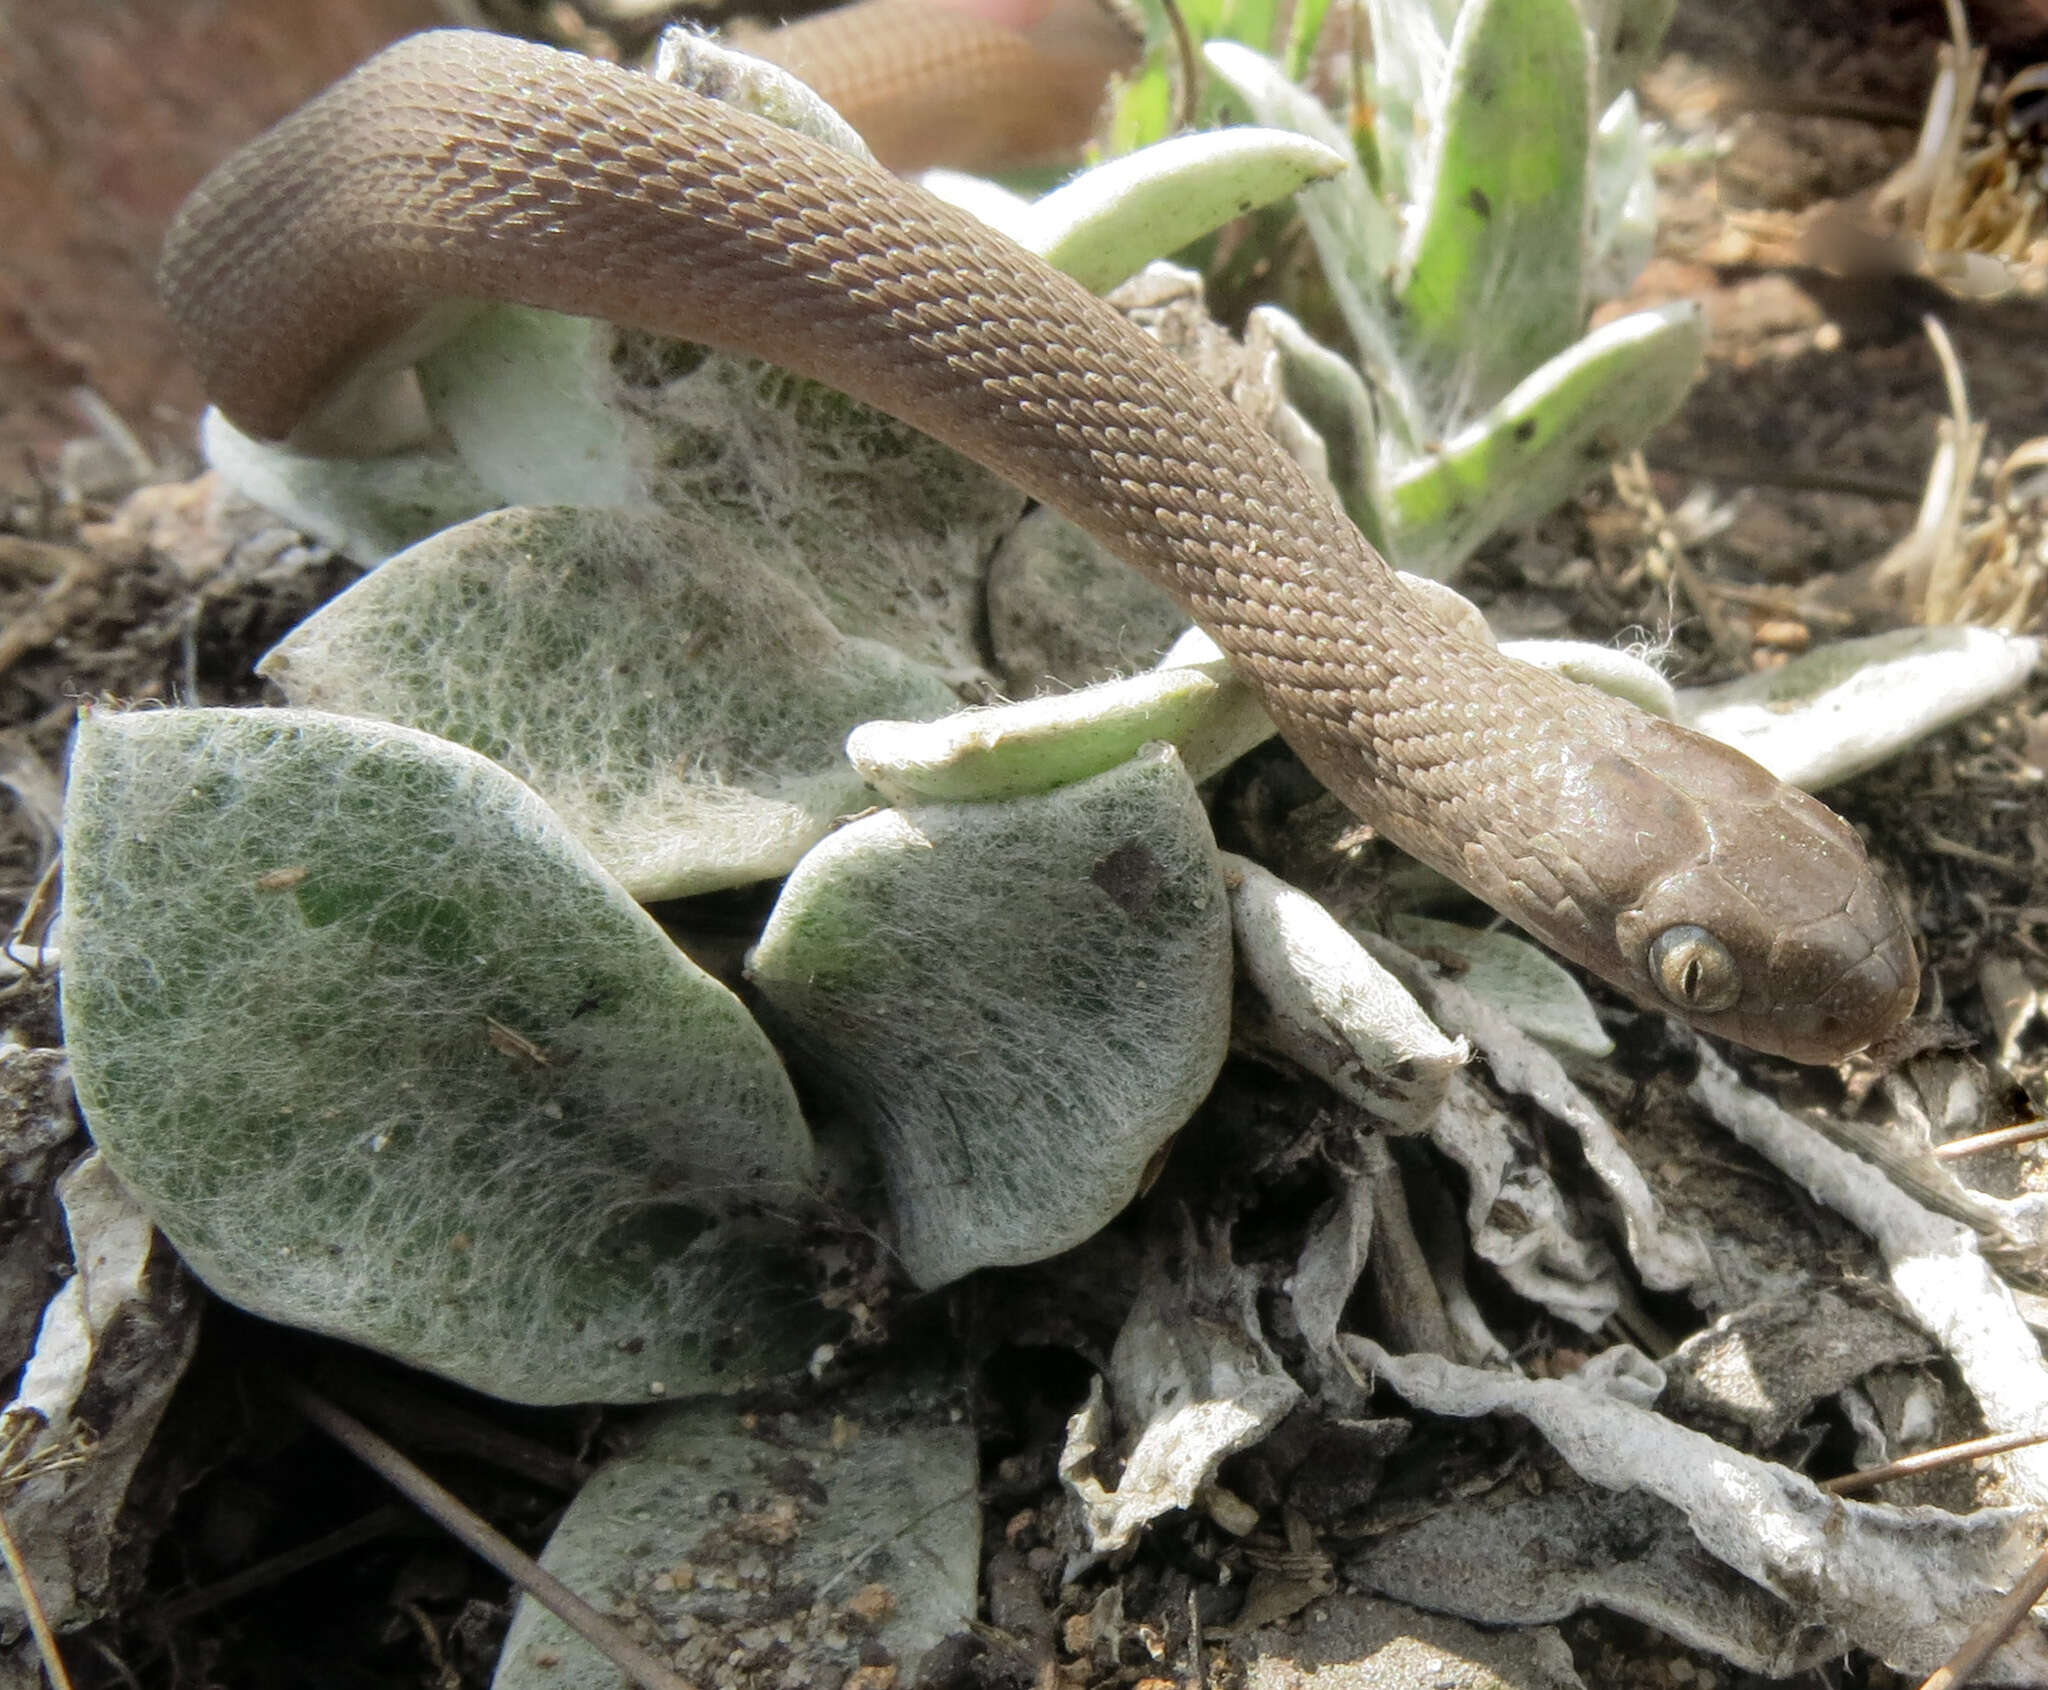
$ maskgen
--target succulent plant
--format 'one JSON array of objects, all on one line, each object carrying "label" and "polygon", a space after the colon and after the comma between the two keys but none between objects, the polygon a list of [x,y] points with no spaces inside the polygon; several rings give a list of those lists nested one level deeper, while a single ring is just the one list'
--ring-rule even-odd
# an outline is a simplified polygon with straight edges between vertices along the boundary
[{"label": "succulent plant", "polygon": [[[1400,1130],[1419,1130],[1463,1054],[1356,937],[1215,844],[1195,787],[1272,730],[1211,645],[1192,637],[1140,672],[1022,703],[960,711],[1009,675],[1042,676],[1028,584],[1047,579],[1094,672],[1150,663],[1178,622],[1073,575],[1086,567],[1005,484],[894,421],[764,364],[509,307],[470,316],[419,367],[433,438],[372,459],[318,459],[258,445],[209,417],[207,451],[226,479],[372,568],[263,660],[288,709],[91,711],[80,725],[67,804],[66,1026],[81,1099],[109,1162],[223,1296],[522,1400],[631,1399],[727,1388],[796,1366],[836,1329],[804,1289],[804,1228],[883,1229],[921,1285],[1071,1247],[1123,1206],[1213,1081],[1232,1033],[1234,959],[1267,1005],[1258,1035]],[[1161,140],[1028,204],[987,186],[953,189],[1090,285],[1108,288],[1242,208],[1298,192],[1384,388],[1376,414],[1356,374],[1275,312],[1259,315],[1250,354],[1217,339],[1187,279],[1150,272],[1123,299],[1137,320],[1209,362],[1404,555],[1446,566],[1486,528],[1545,501],[1674,397],[1698,349],[1689,317],[1652,313],[1578,337],[1612,192],[1592,165],[1594,59],[1565,0],[1479,0],[1449,27],[1390,4],[1379,141],[1366,150],[1246,49],[1210,51],[1261,114],[1313,133],[1242,130]],[[1603,1038],[1566,975],[1509,937],[1429,932],[1534,1030],[1585,1051]],[[1537,107],[1560,126],[1534,171],[1497,167],[1498,117],[1476,93],[1490,64],[1527,122]],[[750,959],[681,898],[784,881]],[[833,117],[772,77],[759,103],[846,146]],[[1682,710],[1659,676],[1608,656],[1600,682]],[[1437,151],[1396,144],[1405,114],[1428,113]],[[1431,213],[1400,235],[1399,195]],[[1519,67],[1545,30],[1544,77]]]},{"label": "succulent plant", "polygon": [[[1453,1365],[1505,1354],[1467,1295],[1438,1354],[1393,1355],[1342,1329],[1396,1166],[1383,1137],[1416,1134],[1462,1173],[1470,1249],[1515,1296],[1590,1334],[1610,1324],[1634,1280],[1676,1295],[1711,1272],[1565,1064],[1612,1048],[1568,973],[1516,937],[1397,913],[1375,934],[1216,843],[1197,787],[1272,731],[1216,649],[1007,486],[889,419],[764,365],[527,310],[490,309],[463,323],[420,367],[434,438],[372,459],[308,459],[206,424],[208,455],[228,480],[372,569],[263,659],[285,709],[87,711],[67,796],[63,1006],[78,1092],[107,1163],[221,1296],[522,1401],[640,1400],[723,1392],[820,1363],[844,1327],[817,1294],[819,1264],[871,1229],[922,1287],[1081,1245],[1128,1202],[1236,1046],[1280,1056],[1377,1129],[1329,1135],[1334,1192],[1281,1286],[1300,1343],[1277,1353],[1263,1313],[1276,1256],[1247,1272],[1219,1236],[1150,1248],[1104,1380],[1069,1426],[1060,1469],[1094,1551],[1111,1552],[1170,1508],[1254,1514],[1215,1474],[1306,1400],[1346,1404],[1368,1367],[1439,1413],[1523,1413],[1604,1485],[1615,1447],[1677,1520],[1725,1475],[1725,1452],[1645,1408],[1647,1361],[1619,1348],[1585,1370],[1614,1393]],[[1622,85],[1663,27],[1659,3],[1584,17],[1566,0],[1367,0],[1378,50],[1357,135],[1298,88],[1321,9],[1296,8],[1280,66],[1219,41],[1209,62],[1266,127],[1166,138],[1166,78],[1141,80],[1124,127],[1150,142],[1033,202],[970,182],[946,190],[1098,290],[1252,206],[1297,197],[1366,374],[1272,308],[1254,312],[1245,348],[1219,344],[1192,278],[1149,270],[1120,299],[1132,316],[1219,375],[1407,568],[1445,574],[1494,528],[1540,511],[1653,426],[1692,377],[1700,331],[1682,307],[1584,326],[1644,250],[1647,140]],[[888,1582],[863,1615],[905,1660],[974,1613],[975,1442],[937,1381],[881,1374],[838,1412],[739,1426],[722,1406],[683,1403],[587,1487],[549,1552],[558,1572],[694,1626],[680,1564],[719,1554],[712,1489],[770,1529],[831,1516],[754,1599],[822,1659],[848,1641],[835,1590],[857,1566]],[[1677,693],[1645,663],[1580,646],[1521,652],[1722,734],[1809,785],[1865,765],[2025,675],[2032,646],[1946,630],[1796,664],[1712,694]],[[1765,1591],[1808,1591],[1810,1562],[1784,1571],[1785,1520],[1835,1532],[1843,1505],[1755,1482],[1714,1525],[1718,1555]],[[504,1651],[503,1689],[616,1680],[527,1607]],[[745,72],[757,107],[842,145],[859,145],[799,88]],[[1528,1119],[1540,1114],[1611,1224],[1585,1228]],[[1278,8],[1255,1],[1193,21],[1272,42]],[[1849,1606],[1843,1637],[1889,1636],[1888,1584]],[[1603,1429],[1587,1455],[1558,1399],[1578,1395]],[[1019,703],[959,705],[1052,674],[1065,684]],[[1969,1590],[2003,1588],[2014,1570],[1984,1549]],[[1941,708],[1897,683],[1940,669]],[[1463,1070],[1479,1051],[1512,1104]]]},{"label": "succulent plant", "polygon": [[1654,224],[1649,139],[1627,84],[1661,37],[1672,6],[1665,0],[1584,9],[1570,0],[1369,0],[1373,57],[1358,69],[1363,122],[1353,133],[1274,63],[1235,41],[1209,42],[1206,63],[1256,121],[1313,137],[1350,157],[1344,173],[1297,196],[1330,295],[1356,349],[1366,382],[1319,352],[1296,324],[1276,324],[1292,396],[1327,437],[1359,444],[1332,464],[1350,513],[1402,569],[1442,579],[1495,530],[1540,515],[1641,440],[1672,412],[1697,372],[1705,343],[1696,307],[1681,303],[1633,313],[1587,330],[1592,305],[1623,290],[1647,257]]},{"label": "succulent plant", "polygon": [[[1219,855],[1175,739],[1205,774],[1271,730],[1212,656],[1038,720],[977,723],[969,752],[914,732],[989,684],[976,631],[983,560],[1023,510],[1021,494],[892,420],[762,364],[509,307],[472,314],[419,367],[434,438],[375,458],[314,458],[256,444],[210,416],[207,451],[229,481],[375,569],[290,634],[263,662],[287,709],[89,711],[79,728],[69,793],[65,1019],[82,1102],[108,1159],[217,1292],[275,1318],[352,1338],[515,1400],[628,1399],[726,1389],[796,1367],[833,1329],[794,1265],[802,1229],[823,1220],[889,1228],[921,1283],[1065,1248],[1112,1215],[1211,1084],[1228,1040],[1232,950]],[[1342,165],[1311,140],[1242,130],[1169,143],[1013,211],[1033,243],[1103,287],[1225,217]],[[640,905],[788,876],[746,981],[701,968]],[[768,79],[759,102],[841,145],[858,145],[799,89]],[[778,1051],[732,988],[747,990],[825,1105],[807,1124]],[[873,801],[876,781],[903,805],[840,827]]]}]

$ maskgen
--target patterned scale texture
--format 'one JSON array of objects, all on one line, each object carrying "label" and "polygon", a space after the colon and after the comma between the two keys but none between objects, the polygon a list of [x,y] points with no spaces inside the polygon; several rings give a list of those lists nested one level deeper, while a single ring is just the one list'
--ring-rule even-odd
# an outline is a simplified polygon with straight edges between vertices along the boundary
[{"label": "patterned scale texture", "polygon": [[912,172],[938,165],[984,171],[1073,152],[1089,136],[1109,72],[1130,68],[1141,40],[1095,0],[1057,0],[1029,35],[978,16],[918,0],[862,0],[739,40],[746,49],[791,71],[840,111],[890,170]]},{"label": "patterned scale texture", "polygon": [[[1505,811],[1540,799],[1529,765],[1530,721],[1606,715],[1596,697],[1450,635],[1416,605],[1331,499],[1239,410],[1093,296],[960,211],[844,155],[647,77],[580,64],[524,43],[468,34],[416,37],[385,53],[222,168],[172,233],[163,284],[216,403],[255,434],[282,436],[346,368],[434,300],[450,295],[515,300],[758,354],[900,415],[1063,511],[1133,565],[1166,584],[1258,682],[1277,721],[1350,805],[1421,855],[1471,880],[1472,855],[1446,849],[1445,831],[1483,840]],[[493,263],[480,268],[448,231],[463,223],[487,234]],[[249,190],[256,177],[290,181],[289,200]],[[279,296],[299,301],[288,314],[258,304]]]},{"label": "patterned scale texture", "polygon": [[[223,166],[192,198],[168,240],[161,276],[166,299],[215,402],[249,433],[285,437],[351,365],[443,297],[512,300],[756,354],[894,413],[1017,483],[1173,591],[1255,682],[1282,732],[1338,796],[1383,833],[1640,997],[1640,957],[1619,956],[1598,915],[1604,893],[1576,864],[1587,849],[1568,790],[1574,772],[1619,756],[1671,764],[1667,796],[1680,805],[1718,801],[1686,785],[1692,737],[1650,723],[1628,707],[1449,632],[1408,594],[1339,508],[1247,416],[1098,299],[968,215],[837,151],[656,80],[501,38],[457,32],[418,36],[385,52]],[[1747,765],[1735,820],[1707,829],[1713,851],[1799,798]],[[1835,919],[1868,869],[1850,834],[1846,861],[1818,891],[1819,917]]]}]

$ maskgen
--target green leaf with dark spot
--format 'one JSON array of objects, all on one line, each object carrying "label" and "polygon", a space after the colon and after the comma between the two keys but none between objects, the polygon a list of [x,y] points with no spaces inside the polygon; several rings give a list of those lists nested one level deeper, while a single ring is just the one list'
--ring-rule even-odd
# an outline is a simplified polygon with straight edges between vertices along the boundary
[{"label": "green leaf with dark spot", "polygon": [[1522,382],[1488,415],[1393,479],[1384,494],[1393,558],[1402,568],[1442,580],[1492,532],[1511,523],[1530,520],[1553,507],[1618,455],[1631,451],[1674,411],[1699,370],[1705,335],[1696,306],[1683,302],[1629,315],[1597,329]]},{"label": "green leaf with dark spot", "polygon": [[1404,248],[1395,283],[1405,360],[1431,426],[1446,431],[1493,405],[1528,372],[1570,344],[1582,323],[1586,180],[1593,119],[1585,35],[1572,0],[1470,0],[1458,14],[1434,140],[1417,193],[1421,214]]}]

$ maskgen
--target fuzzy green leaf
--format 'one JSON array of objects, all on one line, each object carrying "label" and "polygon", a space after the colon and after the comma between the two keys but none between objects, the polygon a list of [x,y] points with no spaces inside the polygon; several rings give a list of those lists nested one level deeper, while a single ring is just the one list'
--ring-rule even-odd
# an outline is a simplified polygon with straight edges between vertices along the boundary
[{"label": "fuzzy green leaf", "polygon": [[614,399],[614,384],[606,363],[616,332],[599,321],[504,305],[480,311],[420,362],[419,379],[429,410],[467,466],[507,504],[627,507],[645,504],[648,496],[635,442]]},{"label": "fuzzy green leaf", "polygon": [[394,721],[454,740],[491,757],[537,789],[625,887],[643,900],[684,895],[781,875],[838,820],[871,801],[841,749],[850,728],[878,716],[932,719],[958,707],[954,693],[934,672],[878,642],[840,635],[813,601],[770,564],[747,527],[650,515],[559,508],[501,511],[441,534],[392,560],[298,626],[258,666],[296,705]]},{"label": "fuzzy green leaf", "polygon": [[1363,0],[1370,31],[1370,58],[1359,68],[1366,79],[1372,118],[1371,140],[1377,164],[1376,179],[1381,190],[1397,203],[1408,200],[1423,169],[1423,156],[1433,134],[1448,52],[1448,37],[1455,18],[1456,0],[1440,8],[1429,0]]},{"label": "fuzzy green leaf", "polygon": [[[1388,284],[1400,243],[1399,223],[1389,203],[1375,190],[1362,166],[1353,161],[1341,176],[1300,191],[1295,202],[1318,252],[1332,294],[1371,377],[1389,399],[1394,421],[1405,433],[1416,409],[1392,331]],[[1276,65],[1247,48],[1228,42],[1211,42],[1204,52],[1209,65],[1258,123],[1303,134],[1350,158],[1351,137],[1311,94],[1289,82]]]},{"label": "fuzzy green leaf", "polygon": [[1486,416],[1393,480],[1384,495],[1393,555],[1402,568],[1443,579],[1490,534],[1509,523],[1529,520],[1556,505],[1614,458],[1631,450],[1673,412],[1697,373],[1704,349],[1704,332],[1696,306],[1681,303],[1632,314],[1597,329],[1529,377]]},{"label": "fuzzy green leaf", "polygon": [[1269,345],[1278,356],[1278,367],[1286,399],[1323,440],[1331,480],[1348,514],[1374,545],[1384,549],[1387,543],[1378,506],[1377,420],[1372,395],[1355,368],[1343,357],[1315,341],[1298,321],[1276,306],[1260,306],[1252,312],[1247,326],[1246,347],[1252,352]]},{"label": "fuzzy green leaf", "polygon": [[503,501],[448,447],[438,446],[367,458],[330,458],[305,454],[243,435],[217,411],[208,410],[201,424],[201,449],[208,464],[240,495],[285,519],[292,526],[361,565],[371,567],[441,529],[491,509]]},{"label": "fuzzy green leaf", "polygon": [[782,1260],[723,1218],[734,1203],[796,1205],[812,1177],[810,1139],[774,1051],[734,996],[687,960],[524,785],[473,752],[410,730],[302,710],[93,712],[79,724],[66,809],[67,891],[63,1009],[79,1098],[98,1145],[194,1269],[223,1297],[271,1318],[349,1339],[508,1398],[548,1403],[730,1388],[797,1363],[818,1331]]},{"label": "fuzzy green leaf", "polygon": [[1023,242],[1093,292],[1107,292],[1156,258],[1164,257],[1239,216],[1288,196],[1306,185],[1342,174],[1349,156],[1313,139],[1281,130],[1241,127],[1179,136],[1094,167],[1033,204]]},{"label": "fuzzy green leaf", "polygon": [[1593,130],[1585,31],[1573,0],[1469,0],[1459,14],[1426,167],[1414,194],[1422,213],[1404,247],[1396,283],[1401,343],[1431,432],[1455,430],[1500,399],[1523,377],[1570,344],[1582,324],[1587,159]]},{"label": "fuzzy green leaf", "polygon": [[1741,750],[1786,781],[1814,791],[1867,770],[2021,686],[2035,670],[2044,652],[2043,640],[1975,627],[1919,627],[1835,642],[1771,670],[1677,694],[1677,720]]},{"label": "fuzzy green leaf", "polygon": [[1511,932],[1477,929],[1460,924],[1395,913],[1389,921],[1389,935],[1412,952],[1435,961],[1455,959],[1457,983],[1503,1013],[1518,1028],[1556,1048],[1599,1058],[1611,1054],[1614,1048],[1578,979],[1546,952]]},{"label": "fuzzy green leaf", "polygon": [[748,966],[769,1017],[882,1156],[906,1270],[923,1286],[936,1286],[980,1267],[1038,1260],[1086,1240],[1132,1197],[1148,1161],[1206,1095],[1228,1046],[1231,988],[1229,916],[1217,851],[1192,784],[1171,749],[1160,747],[1102,776],[1045,795],[989,804],[919,805],[855,821],[812,850],[791,877]]},{"label": "fuzzy green leaf", "polygon": [[1650,152],[1651,131],[1643,122],[1633,94],[1625,91],[1610,104],[1597,125],[1590,165],[1586,282],[1590,298],[1597,302],[1624,295],[1654,251],[1657,224],[1656,185]]},{"label": "fuzzy green leaf", "polygon": [[895,801],[983,802],[1043,793],[1116,769],[1153,741],[1175,744],[1194,779],[1207,779],[1275,731],[1254,694],[1220,657],[1212,663],[1174,664],[1068,692],[964,711],[927,722],[870,721],[857,728],[847,741],[847,755],[872,785]]}]

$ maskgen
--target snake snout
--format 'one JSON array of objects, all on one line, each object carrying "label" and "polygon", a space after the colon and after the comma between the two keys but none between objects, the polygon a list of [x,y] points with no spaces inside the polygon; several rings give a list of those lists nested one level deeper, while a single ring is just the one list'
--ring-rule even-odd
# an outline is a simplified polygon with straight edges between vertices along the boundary
[{"label": "snake snout", "polygon": [[[1598,821],[1616,909],[1611,935],[1619,979],[1641,1003],[1674,1012],[1700,1029],[1805,1063],[1835,1063],[1888,1032],[1914,1008],[1920,973],[1905,914],[1868,858],[1857,833],[1816,799],[1780,782],[1741,754],[1661,722],[1639,730],[1638,751],[1662,753],[1656,764],[1612,758],[1581,775],[1572,793],[1579,818]],[[1636,818],[1634,862],[1616,855],[1611,841],[1631,839],[1623,816]],[[1638,877],[1631,888],[1620,870],[1633,867]]]},{"label": "snake snout", "polygon": [[1858,882],[1845,909],[1808,930],[1787,933],[1772,948],[1766,973],[1783,1008],[1777,1018],[1778,1052],[1801,1062],[1836,1062],[1892,1029],[1915,1009],[1921,981],[1918,954],[1900,903],[1872,872]]},{"label": "snake snout", "polygon": [[1804,794],[1790,792],[1737,830],[1749,834],[1738,853],[1720,849],[1659,881],[1617,927],[1625,953],[1639,957],[1649,992],[1636,995],[1681,1013],[1697,1027],[1800,1062],[1831,1065],[1878,1039],[1911,1013],[1918,996],[1919,960],[1903,911],[1847,827],[1829,814],[1823,827],[1804,826],[1804,811],[1820,807]]}]

